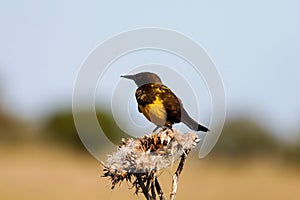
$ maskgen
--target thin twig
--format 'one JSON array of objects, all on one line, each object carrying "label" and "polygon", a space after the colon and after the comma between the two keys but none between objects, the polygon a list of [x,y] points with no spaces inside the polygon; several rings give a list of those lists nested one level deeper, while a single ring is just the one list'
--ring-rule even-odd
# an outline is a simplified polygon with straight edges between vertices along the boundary
[{"label": "thin twig", "polygon": [[156,193],[154,183],[153,181],[151,184],[151,192],[153,199],[156,199]]},{"label": "thin twig", "polygon": [[179,177],[183,169],[184,163],[190,151],[191,150],[188,150],[184,152],[181,156],[180,162],[175,173],[172,178],[172,187],[170,195],[170,200],[175,200],[176,195],[178,186]]},{"label": "thin twig", "polygon": [[155,187],[158,194],[160,198],[160,200],[165,200],[163,192],[157,178],[155,178]]},{"label": "thin twig", "polygon": [[147,178],[147,183],[146,187],[149,192],[151,192],[151,196],[153,200],[154,199],[155,200],[156,198],[156,194],[154,184],[154,182],[156,170],[152,170],[150,173],[149,175],[148,173],[146,180]]},{"label": "thin twig", "polygon": [[152,173],[150,173],[150,175],[146,177],[147,182],[146,187],[148,191],[149,191],[151,183],[153,178]]},{"label": "thin twig", "polygon": [[138,182],[139,184],[142,189],[144,195],[147,200],[151,200],[151,196],[149,195],[148,190],[144,184],[142,180],[142,178],[140,174],[136,174],[136,176],[138,180]]}]

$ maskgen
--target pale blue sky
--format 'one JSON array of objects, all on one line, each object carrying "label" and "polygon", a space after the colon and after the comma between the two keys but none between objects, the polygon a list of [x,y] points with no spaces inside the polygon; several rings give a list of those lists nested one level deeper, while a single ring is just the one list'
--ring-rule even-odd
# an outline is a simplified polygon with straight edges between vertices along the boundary
[{"label": "pale blue sky", "polygon": [[13,1],[0,2],[0,71],[1,99],[8,110],[17,115],[33,120],[58,106],[70,105],[74,80],[81,64],[95,46],[111,36],[127,30],[142,27],[157,27],[166,28],[178,31],[192,38],[204,47],[218,68],[223,78],[226,91],[228,116],[232,117],[242,113],[260,120],[278,133],[293,134],[300,126],[300,94],[299,90],[300,82],[300,14],[299,10],[300,6],[298,1],[216,1],[134,1],[62,1]]}]

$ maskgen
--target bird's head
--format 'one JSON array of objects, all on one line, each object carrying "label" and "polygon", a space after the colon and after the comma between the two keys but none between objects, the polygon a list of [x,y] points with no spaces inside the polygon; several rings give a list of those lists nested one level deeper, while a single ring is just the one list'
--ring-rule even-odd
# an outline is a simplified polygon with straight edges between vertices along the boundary
[{"label": "bird's head", "polygon": [[133,80],[136,84],[139,87],[146,84],[153,83],[162,83],[161,80],[157,74],[149,72],[142,72],[137,74],[131,75],[121,75],[122,78],[125,78]]}]

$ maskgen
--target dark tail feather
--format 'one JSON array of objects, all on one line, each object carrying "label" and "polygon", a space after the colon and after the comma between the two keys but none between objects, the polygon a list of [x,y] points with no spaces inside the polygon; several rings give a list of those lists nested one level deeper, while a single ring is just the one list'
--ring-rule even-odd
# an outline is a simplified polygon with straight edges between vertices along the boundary
[{"label": "dark tail feather", "polygon": [[209,129],[203,126],[191,118],[185,110],[183,107],[182,110],[181,121],[185,124],[191,129],[195,131],[199,131],[208,132],[209,130]]}]

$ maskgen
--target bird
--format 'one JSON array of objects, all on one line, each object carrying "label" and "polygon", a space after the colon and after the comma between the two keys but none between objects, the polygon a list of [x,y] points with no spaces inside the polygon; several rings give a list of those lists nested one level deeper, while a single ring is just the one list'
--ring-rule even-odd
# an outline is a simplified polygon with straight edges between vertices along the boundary
[{"label": "bird", "polygon": [[153,132],[160,128],[168,128],[172,130],[172,126],[173,124],[182,122],[186,125],[192,130],[197,131],[208,132],[209,129],[195,121],[188,113],[183,106],[182,102],[167,86],[163,85],[161,79],[157,74],[150,72],[141,72],[136,74],[130,75],[121,75],[122,78],[133,80],[137,86],[135,94],[136,100],[138,104],[138,111],[144,115],[148,120],[156,125],[156,127]]}]

